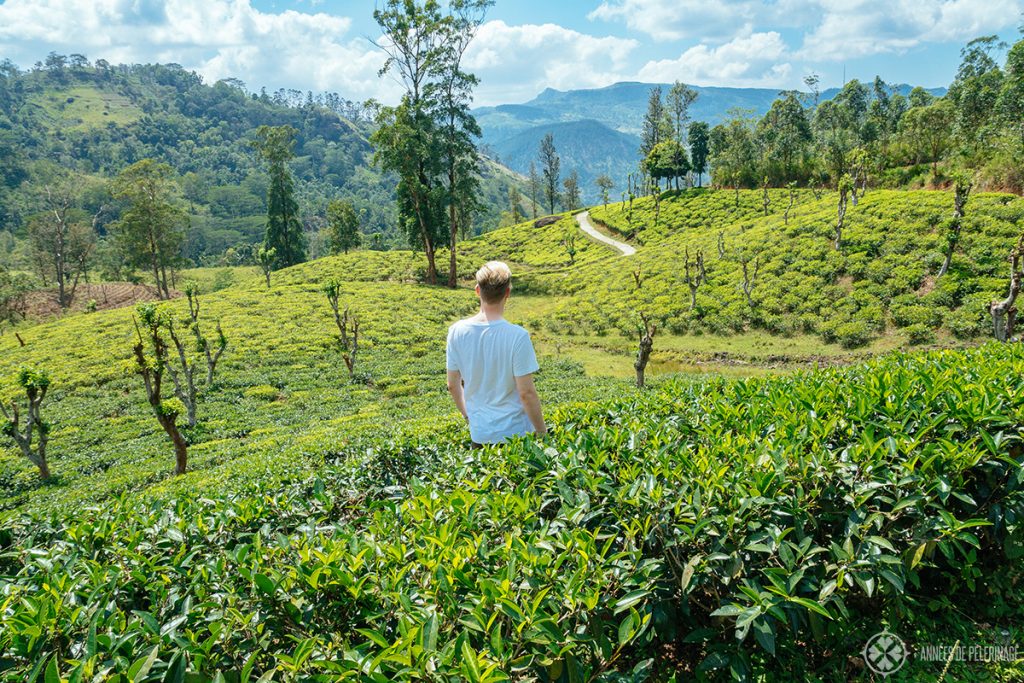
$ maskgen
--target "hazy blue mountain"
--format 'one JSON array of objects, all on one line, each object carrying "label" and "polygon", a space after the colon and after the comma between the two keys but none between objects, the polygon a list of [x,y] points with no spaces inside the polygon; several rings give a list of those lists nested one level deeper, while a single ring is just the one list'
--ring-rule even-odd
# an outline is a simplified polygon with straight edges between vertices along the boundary
[{"label": "hazy blue mountain", "polygon": [[[490,150],[504,166],[525,174],[529,169],[530,162],[536,160],[542,138],[549,133],[553,135],[560,158],[563,180],[574,169],[578,171],[582,190],[587,201],[595,201],[598,193],[594,182],[599,175],[606,174],[613,178],[618,186],[623,186],[626,175],[636,169],[640,141],[637,136],[617,131],[598,121],[587,119],[557,123],[547,123],[527,127],[489,145]],[[617,197],[622,187],[618,187],[612,194]]]},{"label": "hazy blue mountain", "polygon": [[[602,173],[609,173],[618,185],[623,185],[627,174],[635,169],[638,160],[639,134],[650,91],[656,84],[623,81],[603,88],[563,91],[548,88],[529,102],[478,108],[474,112],[482,129],[484,145],[506,165],[516,171],[526,174],[531,160],[536,159],[540,139],[548,132],[553,133],[565,172],[577,167],[582,178],[585,200],[593,202],[597,195],[592,180]],[[703,120],[714,126],[726,119],[729,111],[735,108],[749,110],[759,116],[764,114],[779,95],[779,89],[690,86],[699,93],[690,111],[691,120]],[[821,99],[829,99],[839,92],[838,87],[821,92]],[[904,94],[909,93],[913,86],[900,84],[897,89]],[[929,89],[932,94],[943,96],[945,88]],[[666,94],[671,84],[661,84]]]}]

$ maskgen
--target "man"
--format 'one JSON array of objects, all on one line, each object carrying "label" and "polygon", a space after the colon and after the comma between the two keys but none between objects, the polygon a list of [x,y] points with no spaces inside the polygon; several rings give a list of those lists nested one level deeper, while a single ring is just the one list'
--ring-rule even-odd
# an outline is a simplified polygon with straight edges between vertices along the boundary
[{"label": "man", "polygon": [[502,442],[511,437],[532,432],[542,436],[547,433],[539,398],[534,386],[533,375],[539,367],[529,334],[525,329],[504,319],[504,312],[511,290],[511,271],[505,263],[493,261],[484,265],[476,274],[476,293],[480,300],[480,311],[474,316],[457,322],[450,327],[447,342],[447,386],[455,404],[468,423],[474,447]]}]

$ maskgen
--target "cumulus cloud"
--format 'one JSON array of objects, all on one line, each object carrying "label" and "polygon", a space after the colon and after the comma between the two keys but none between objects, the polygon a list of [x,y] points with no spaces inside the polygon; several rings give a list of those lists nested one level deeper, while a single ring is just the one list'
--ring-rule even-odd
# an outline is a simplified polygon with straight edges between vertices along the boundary
[{"label": "cumulus cloud", "polygon": [[336,91],[352,99],[393,94],[394,88],[376,77],[384,58],[368,41],[346,37],[351,25],[350,18],[290,10],[278,13],[261,12],[245,0],[97,0],[87,3],[70,0],[8,0],[0,5],[0,52],[17,62],[30,64],[51,50],[86,53],[92,59],[103,58],[113,62],[174,62],[197,71],[210,81],[232,76],[254,85]]},{"label": "cumulus cloud", "polygon": [[744,35],[716,47],[703,44],[689,48],[676,59],[652,61],[643,66],[639,73],[641,80],[655,82],[670,82],[678,80],[697,85],[712,85],[746,87],[784,87],[792,74],[792,65],[787,61],[788,47],[779,33],[773,31]]},{"label": "cumulus cloud", "polygon": [[697,38],[703,43],[718,43],[733,40],[753,32],[792,31],[803,44],[796,57],[820,60],[839,60],[903,51],[925,43],[961,41],[1014,26],[1024,9],[1024,0],[892,0],[884,3],[873,0],[725,0],[719,3],[701,0],[604,0],[588,15],[591,20],[618,21],[659,41],[672,41]]},{"label": "cumulus cloud", "polygon": [[489,104],[520,101],[531,98],[546,87],[561,89],[599,87],[623,80],[630,76],[630,55],[639,43],[631,39],[587,35],[555,24],[511,26],[500,20],[491,20],[482,25],[466,56],[465,66],[481,79],[477,94],[478,104]]},{"label": "cumulus cloud", "polygon": [[817,0],[822,18],[815,28],[806,34],[799,56],[804,58],[840,60],[886,53],[897,53],[931,42],[964,41],[1011,26],[1024,10],[1024,0],[892,0],[882,5],[871,0]]},{"label": "cumulus cloud", "polygon": [[605,0],[587,16],[592,20],[624,21],[629,28],[645,33],[657,40],[677,40],[696,37],[707,39],[730,37],[741,31],[749,30],[755,20],[761,17],[766,11],[766,7],[760,2],[749,0],[724,0],[719,2],[704,0]]}]

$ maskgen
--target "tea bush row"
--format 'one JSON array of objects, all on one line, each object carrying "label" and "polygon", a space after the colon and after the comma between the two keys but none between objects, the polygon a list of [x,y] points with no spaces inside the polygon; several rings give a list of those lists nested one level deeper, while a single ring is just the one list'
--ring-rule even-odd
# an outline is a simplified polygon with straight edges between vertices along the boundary
[{"label": "tea bush row", "polygon": [[[834,250],[831,241],[836,219],[834,192],[817,201],[804,192],[787,221],[777,211],[769,216],[756,216],[756,191],[741,192],[741,209],[730,206],[731,191],[706,191],[663,198],[659,225],[641,231],[645,244],[636,256],[585,264],[570,272],[528,274],[533,289],[570,295],[552,314],[532,322],[563,331],[634,334],[636,310],[658,318],[661,328],[678,334],[700,331],[729,335],[756,327],[780,335],[811,333],[848,347],[859,347],[893,327],[924,325],[968,340],[989,334],[988,304],[1005,296],[1009,278],[1008,255],[1024,224],[1024,199],[1002,194],[980,194],[970,198],[965,228],[949,274],[936,279],[946,245],[942,226],[953,208],[949,192],[870,191],[848,212],[841,250]],[[691,310],[689,289],[685,282],[685,254],[689,254],[692,266],[698,250],[703,252],[707,276],[697,293],[696,306]],[[653,198],[634,201],[638,220],[653,223]],[[743,294],[742,260],[754,273],[750,303]],[[593,210],[594,216],[618,216],[619,206]]]},{"label": "tea bush row", "polygon": [[973,597],[1017,579],[1024,511],[1021,428],[1024,417],[1024,350],[992,345],[972,350],[896,355],[852,368],[739,382],[674,380],[651,392],[559,410],[551,438],[466,451],[450,431],[395,435],[384,428],[326,454],[316,473],[295,469],[230,497],[203,490],[133,496],[71,514],[10,519],[0,530],[0,679],[21,680],[37,671],[78,680],[183,680],[186,676],[251,681],[262,676],[306,680],[666,680],[675,668],[711,677],[756,676],[845,680],[848,645],[875,631],[952,608],[992,620]]}]

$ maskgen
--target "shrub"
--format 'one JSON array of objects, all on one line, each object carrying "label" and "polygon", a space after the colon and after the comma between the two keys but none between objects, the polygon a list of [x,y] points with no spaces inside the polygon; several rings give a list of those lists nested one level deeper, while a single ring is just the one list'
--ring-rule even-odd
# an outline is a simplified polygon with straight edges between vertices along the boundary
[{"label": "shrub", "polygon": [[906,327],[912,325],[920,325],[930,327],[938,327],[943,321],[943,309],[932,306],[921,305],[916,297],[911,295],[893,301],[890,309],[893,321],[898,327]]},{"label": "shrub", "polygon": [[243,392],[244,397],[260,401],[277,401],[281,396],[280,390],[276,387],[268,385],[258,385],[247,388]]},{"label": "shrub", "polygon": [[[496,680],[508,679],[649,680],[685,657],[702,675],[725,669],[750,680],[818,680],[835,677],[835,654],[893,623],[927,626],[934,614],[956,610],[980,619],[992,586],[1011,586],[1024,532],[1024,470],[1020,417],[1024,410],[1024,348],[995,344],[964,352],[901,354],[856,367],[746,381],[671,381],[643,394],[557,411],[551,438],[514,440],[499,449],[463,450],[452,427],[432,423],[405,435],[389,428],[323,452],[317,472],[300,463],[276,480],[257,473],[249,491],[226,496],[219,484],[123,499],[60,516],[11,519],[0,528],[4,607],[0,612],[0,657],[8,679],[23,680],[44,668],[75,681],[89,670],[135,680],[144,666],[151,680],[215,680],[220,672],[243,672],[239,679]],[[77,600],[57,599],[59,585],[109,607],[88,614]]]},{"label": "shrub", "polygon": [[845,348],[854,348],[863,346],[869,342],[872,336],[872,332],[870,326],[864,321],[857,320],[839,324],[834,331],[835,340]]},{"label": "shrub", "polygon": [[919,323],[915,323],[905,327],[903,332],[911,345],[920,345],[935,343],[935,334],[932,328],[925,324]]}]

